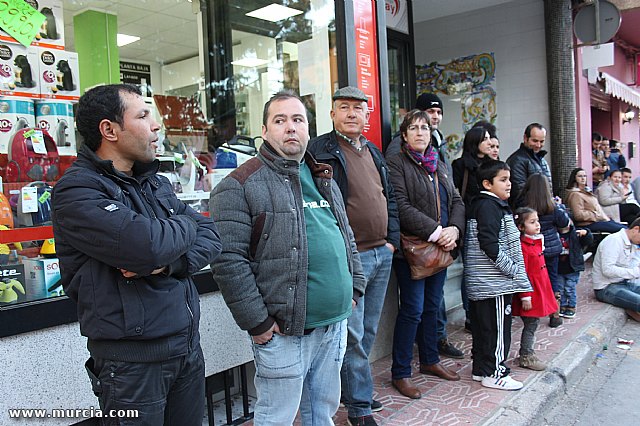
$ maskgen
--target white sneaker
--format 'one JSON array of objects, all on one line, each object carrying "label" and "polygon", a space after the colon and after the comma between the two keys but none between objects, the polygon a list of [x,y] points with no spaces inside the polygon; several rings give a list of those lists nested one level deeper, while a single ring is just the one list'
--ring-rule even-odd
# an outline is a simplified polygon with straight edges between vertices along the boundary
[{"label": "white sneaker", "polygon": [[477,382],[481,382],[483,380],[484,376],[474,375],[472,375],[472,380]]},{"label": "white sneaker", "polygon": [[501,390],[518,390],[523,387],[523,383],[515,380],[509,376],[499,378],[489,377],[484,377],[482,380],[482,386]]}]

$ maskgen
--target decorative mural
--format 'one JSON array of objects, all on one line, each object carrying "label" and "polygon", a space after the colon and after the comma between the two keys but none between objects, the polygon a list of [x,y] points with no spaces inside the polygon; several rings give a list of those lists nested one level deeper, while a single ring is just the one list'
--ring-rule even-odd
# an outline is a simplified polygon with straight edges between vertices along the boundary
[{"label": "decorative mural", "polygon": [[453,115],[447,113],[447,128],[451,129],[453,124],[462,133],[450,132],[446,135],[447,148],[452,159],[459,156],[461,152],[464,135],[478,120],[486,120],[494,124],[497,118],[496,101],[496,92],[493,86],[495,79],[495,59],[493,53],[483,53],[454,59],[446,63],[433,62],[416,66],[417,94],[426,93],[435,93],[449,106],[459,102],[460,114],[458,123]]}]

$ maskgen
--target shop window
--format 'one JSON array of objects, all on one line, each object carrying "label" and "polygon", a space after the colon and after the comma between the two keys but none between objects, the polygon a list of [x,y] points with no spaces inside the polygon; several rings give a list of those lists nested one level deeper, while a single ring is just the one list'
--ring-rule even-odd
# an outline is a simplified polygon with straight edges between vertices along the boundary
[{"label": "shop window", "polygon": [[[235,0],[223,0],[212,7],[213,47],[231,46],[231,55],[223,48],[216,49],[216,58],[231,66],[222,69],[214,65],[211,85],[216,111],[212,114],[220,144],[238,135],[256,139],[256,147],[260,145],[263,106],[274,93],[283,89],[290,89],[300,94],[309,112],[310,130],[311,137],[333,130],[330,117],[331,95],[338,82],[335,45],[335,3],[329,0],[251,1]],[[225,119],[231,110],[234,119]]]},{"label": "shop window", "polygon": [[[51,227],[51,189],[75,159],[81,141],[74,128],[74,112],[80,94],[95,84],[123,82],[139,86],[157,121],[163,125],[160,135],[164,142],[158,155],[162,162],[162,172],[173,180],[175,191],[198,211],[206,212],[209,195],[205,177],[215,166],[215,154],[208,152],[207,136],[211,125],[207,118],[204,74],[202,13],[198,2],[157,0],[134,2],[127,0],[24,0],[48,18],[29,46],[21,45],[6,32],[0,30],[0,175],[1,181],[0,199],[0,311],[25,302],[30,305],[39,300],[64,296],[61,287],[56,284],[60,277]],[[82,43],[100,33],[115,37],[119,41],[113,44],[95,43],[90,54],[83,53]],[[108,50],[103,57],[95,52],[104,47]]]}]

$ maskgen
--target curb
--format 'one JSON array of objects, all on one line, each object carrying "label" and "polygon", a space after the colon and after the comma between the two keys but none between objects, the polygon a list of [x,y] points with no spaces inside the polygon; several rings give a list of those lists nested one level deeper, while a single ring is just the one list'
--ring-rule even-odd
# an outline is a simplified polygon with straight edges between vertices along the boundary
[{"label": "curb", "polygon": [[494,412],[492,416],[480,424],[484,426],[496,426],[535,425],[544,419],[539,415],[544,410],[552,407],[560,397],[574,384],[581,379],[604,343],[623,326],[626,320],[626,315],[623,309],[610,305],[581,331],[579,335],[550,362],[550,369],[536,377]]}]

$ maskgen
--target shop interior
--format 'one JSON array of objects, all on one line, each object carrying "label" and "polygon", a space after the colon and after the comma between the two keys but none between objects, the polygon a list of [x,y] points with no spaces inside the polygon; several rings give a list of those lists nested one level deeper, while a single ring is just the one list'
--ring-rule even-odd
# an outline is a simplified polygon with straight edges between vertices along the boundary
[{"label": "shop interior", "polygon": [[[217,0],[203,5],[197,0],[150,0],[135,2],[124,0],[40,0],[36,5],[47,10],[48,22],[29,49],[48,49],[54,58],[67,53],[77,62],[71,70],[73,93],[64,94],[62,82],[45,95],[43,84],[32,93],[0,90],[0,113],[8,111],[5,117],[15,121],[10,137],[14,138],[19,117],[12,109],[26,107],[35,119],[19,127],[37,130],[34,137],[27,130],[25,140],[38,137],[38,130],[47,130],[52,141],[43,136],[48,148],[37,155],[46,172],[30,176],[22,170],[16,172],[8,141],[0,144],[0,174],[3,179],[1,207],[7,220],[0,222],[7,230],[0,232],[0,268],[19,266],[20,278],[0,294],[0,307],[62,296],[58,272],[49,277],[39,272],[38,281],[29,278],[36,269],[46,270],[46,263],[57,262],[49,212],[51,187],[75,158],[81,139],[72,126],[76,101],[84,91],[100,82],[91,73],[107,68],[120,71],[108,73],[102,83],[124,82],[138,85],[158,122],[162,124],[160,136],[163,143],[157,154],[161,162],[161,172],[171,179],[178,197],[207,215],[209,192],[225,175],[252,156],[261,143],[262,107],[272,94],[283,89],[292,89],[300,94],[309,111],[311,137],[331,130],[331,94],[337,85],[334,2],[329,0],[254,0]],[[107,44],[104,63],[94,59],[87,60],[81,43],[90,33],[118,34],[112,45]],[[67,126],[62,129],[42,125],[38,113],[44,110],[64,116]],[[226,121],[219,120],[216,92],[225,92]],[[223,9],[228,19],[224,25],[210,21],[212,8]],[[232,55],[215,53],[209,46],[230,42]],[[21,49],[19,43],[0,33],[0,42],[15,51]],[[225,71],[214,79],[210,69],[214,66]],[[38,259],[37,266],[29,266],[30,259]],[[37,62],[39,54],[34,51],[33,62]]]}]

